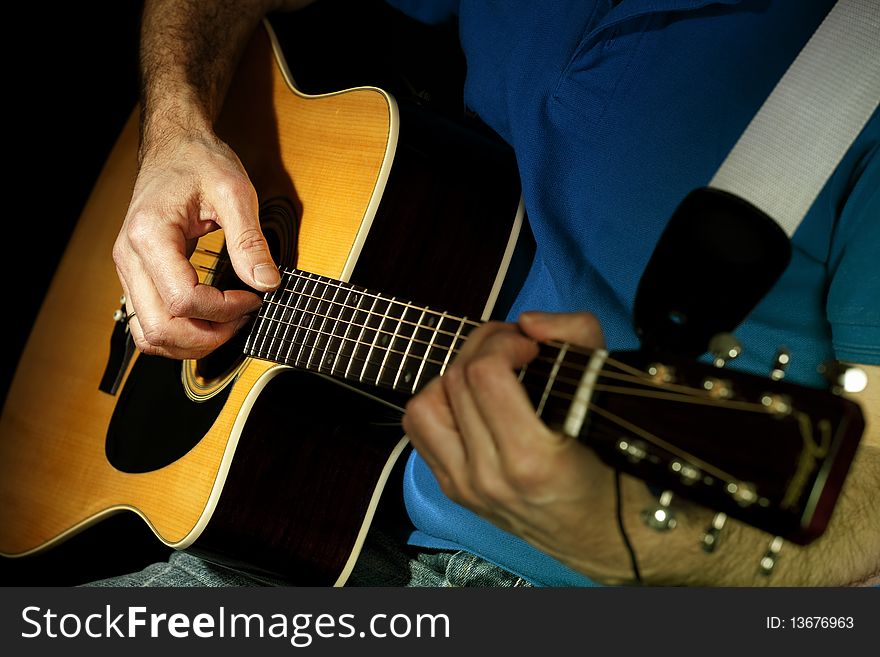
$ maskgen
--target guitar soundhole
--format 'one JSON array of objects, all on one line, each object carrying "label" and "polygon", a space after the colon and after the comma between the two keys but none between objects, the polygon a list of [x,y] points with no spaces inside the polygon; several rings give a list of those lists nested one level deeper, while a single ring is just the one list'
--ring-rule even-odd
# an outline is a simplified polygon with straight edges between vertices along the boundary
[{"label": "guitar soundhole", "polygon": [[[268,243],[274,261],[283,268],[294,267],[296,260],[296,242],[298,216],[291,201],[284,197],[277,197],[264,203],[260,211],[261,226]],[[242,329],[229,341],[207,356],[196,361],[195,372],[201,386],[211,387],[212,382],[225,379],[230,373],[235,371],[244,359],[243,348],[251,327],[247,326]],[[221,290],[244,289],[251,289],[242,282],[234,272],[225,245],[207,282]]]}]

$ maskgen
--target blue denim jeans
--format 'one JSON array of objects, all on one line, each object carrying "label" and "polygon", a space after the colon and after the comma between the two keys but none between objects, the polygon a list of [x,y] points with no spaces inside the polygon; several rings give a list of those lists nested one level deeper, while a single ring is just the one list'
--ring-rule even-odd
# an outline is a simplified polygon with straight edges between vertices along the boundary
[{"label": "blue denim jeans", "polygon": [[[473,554],[463,551],[411,550],[378,530],[372,530],[345,586],[473,587],[516,587],[531,586],[527,581]],[[139,572],[89,583],[84,586],[97,587],[218,587],[246,586],[289,585],[284,581],[271,582],[214,564],[187,552],[174,552],[167,561],[153,564]]]}]

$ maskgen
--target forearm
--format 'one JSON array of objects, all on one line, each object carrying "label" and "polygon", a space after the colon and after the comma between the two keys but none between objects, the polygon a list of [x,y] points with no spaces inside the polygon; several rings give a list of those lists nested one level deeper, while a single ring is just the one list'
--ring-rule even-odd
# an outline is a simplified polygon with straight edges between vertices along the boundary
[{"label": "forearm", "polygon": [[237,62],[254,29],[267,12],[299,8],[309,4],[311,0],[147,0],[144,7],[141,38],[140,61],[142,80],[141,105],[141,157],[180,135],[199,136],[211,133]]},{"label": "forearm", "polygon": [[647,585],[692,586],[839,586],[857,583],[878,575],[880,568],[880,515],[870,502],[880,481],[880,450],[873,447],[863,447],[855,460],[829,526],[824,535],[806,547],[785,543],[771,575],[766,576],[759,573],[759,561],[767,549],[772,536],[741,523],[728,521],[714,552],[706,553],[701,546],[701,536],[710,523],[712,512],[690,504],[678,509],[676,528],[663,534],[646,527],[638,517],[638,513],[653,501],[642,483],[630,479],[625,488],[626,526],[637,555],[643,580]]},{"label": "forearm", "polygon": [[862,408],[866,424],[857,454],[826,532],[809,546],[784,545],[771,575],[766,576],[759,573],[759,562],[773,537],[741,523],[728,521],[715,551],[706,554],[701,547],[701,536],[711,521],[712,513],[703,507],[686,503],[680,509],[678,526],[672,531],[659,533],[645,526],[638,517],[640,510],[657,501],[651,498],[643,483],[628,478],[625,488],[625,525],[637,553],[645,583],[657,585],[723,586],[838,586],[871,583],[880,578],[880,513],[873,501],[880,487],[880,366],[859,366],[868,376],[867,387],[852,397]]}]

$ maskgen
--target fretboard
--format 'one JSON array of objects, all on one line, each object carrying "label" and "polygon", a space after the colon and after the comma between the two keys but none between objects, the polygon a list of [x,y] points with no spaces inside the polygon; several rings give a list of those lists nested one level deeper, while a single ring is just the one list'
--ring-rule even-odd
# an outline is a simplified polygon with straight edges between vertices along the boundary
[{"label": "fretboard", "polygon": [[[266,296],[246,343],[244,352],[250,356],[355,382],[391,389],[409,395],[415,394],[435,377],[442,375],[478,322],[381,294],[358,286],[299,270],[282,271],[282,282],[278,289]],[[589,350],[575,349],[561,343],[539,344],[540,354],[517,373],[539,416],[552,427],[563,429],[580,403],[576,396],[583,387],[582,377],[593,357]]]},{"label": "fretboard", "polygon": [[282,271],[282,282],[278,289],[266,296],[245,346],[245,353],[250,356],[349,380],[414,394],[435,377],[443,373],[470,332],[478,323],[465,318],[419,306],[346,283],[298,270]]}]

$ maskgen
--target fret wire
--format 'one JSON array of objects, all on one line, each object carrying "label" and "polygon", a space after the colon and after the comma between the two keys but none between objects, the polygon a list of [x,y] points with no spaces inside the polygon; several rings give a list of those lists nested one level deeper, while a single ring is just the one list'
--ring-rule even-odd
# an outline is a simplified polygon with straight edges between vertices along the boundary
[{"label": "fret wire", "polygon": [[[302,280],[302,291],[295,302],[291,317],[296,322],[291,322],[293,332],[286,353],[286,362],[297,363],[304,343],[297,342],[297,339],[302,329],[302,321],[305,317],[308,310],[308,306],[311,295],[305,294],[311,284],[313,290],[316,284],[311,276],[306,279]],[[292,351],[294,346],[300,347],[297,351],[296,357],[292,357]],[[285,331],[283,340],[286,340],[290,327]],[[304,304],[302,308],[299,307],[302,302]]]},{"label": "fret wire", "polygon": [[[287,341],[287,335],[290,330],[290,326],[285,326],[283,330],[283,334],[279,335],[281,327],[272,324],[275,322],[281,322],[284,318],[284,312],[282,311],[280,320],[273,318],[277,313],[270,317],[268,311],[261,314],[263,315],[261,326],[265,325],[266,320],[269,322],[269,328],[267,332],[271,331],[275,334],[269,337],[269,347],[265,346],[267,341],[263,340],[260,351],[271,356],[273,351],[276,357],[282,355],[280,351],[284,346]],[[273,292],[272,297],[284,299],[285,293],[278,294]],[[291,313],[291,318],[295,318],[296,312],[295,307],[290,309]],[[289,298],[293,293],[286,293]],[[299,282],[294,284],[294,290]],[[270,303],[278,303],[271,300]],[[299,296],[296,301],[299,302]],[[289,306],[290,304],[283,304]]]},{"label": "fret wire", "polygon": [[440,369],[440,375],[444,374],[449,362],[450,357],[454,351],[456,353],[456,344],[461,334],[461,332],[464,327],[464,319],[459,324],[458,330],[456,332],[449,349],[443,362]]},{"label": "fret wire", "polygon": [[266,303],[269,298],[275,294],[275,290],[265,293],[263,303],[259,311],[253,327],[247,339],[247,343],[251,343],[251,352],[260,354],[263,353],[262,346],[265,342],[267,333],[264,329],[265,321],[265,313]]},{"label": "fret wire", "polygon": [[[364,322],[366,322],[361,326],[361,330],[353,348],[352,354],[343,376],[349,379],[349,370],[353,361],[357,358],[357,348],[362,344],[362,340],[367,326],[367,322],[375,307],[379,297],[373,297],[373,300]],[[361,296],[361,301],[365,298],[362,294]]]},{"label": "fret wire", "polygon": [[[415,324],[412,335],[408,338],[405,335],[398,338],[406,340],[406,347],[399,363],[392,387],[396,390],[401,375],[406,365],[407,359],[412,347],[416,340],[416,334],[427,309],[422,307],[419,319]],[[407,307],[401,317],[401,322],[405,317],[407,310],[420,310],[407,302]],[[391,346],[393,347],[394,343],[394,339],[392,336]],[[400,326],[397,327],[399,331]]]},{"label": "fret wire", "polygon": [[[413,339],[414,343],[427,345],[427,351],[435,348],[444,349],[448,348],[436,344],[435,346],[432,333],[432,340],[426,342],[423,340]],[[632,380],[633,377],[628,378],[624,375],[603,369],[603,376],[624,380]],[[549,363],[554,363],[558,357],[544,356],[540,355],[533,360],[532,363],[544,362]],[[381,313],[373,312],[372,305],[370,310],[358,309],[356,310],[375,316],[390,319],[398,319]],[[557,376],[557,381],[567,383],[578,384],[580,379],[573,379],[562,376]],[[642,381],[642,377],[638,377],[636,380],[644,383],[666,388],[670,384],[659,384],[649,379]],[[376,330],[366,324],[360,324],[356,322],[348,322],[356,328]],[[562,363],[559,370],[572,369],[579,374],[580,370],[575,366]],[[352,338],[345,336],[335,336],[345,340],[367,344],[361,340],[363,329],[360,338]],[[448,335],[460,338],[458,334],[441,330],[436,332],[441,334]],[[425,324],[421,324],[416,327],[434,330],[435,332],[435,327],[433,328]],[[525,373],[526,365],[520,371],[519,377],[521,380]],[[281,320],[268,318],[268,321],[272,322],[285,323]],[[303,310],[303,314],[317,314],[309,310]],[[459,319],[458,317],[447,316],[440,319]],[[319,316],[332,319],[332,316],[318,314]],[[442,364],[441,361],[428,361],[437,364]],[[573,348],[569,348],[566,353],[572,353]],[[373,305],[374,305],[379,298],[374,298]],[[392,335],[390,331],[382,331],[387,334]],[[457,353],[459,349],[454,349],[453,355]],[[693,390],[683,386],[679,386],[687,390]],[[325,335],[335,335],[330,332]],[[404,322],[406,323],[416,325],[411,322]],[[397,353],[406,353],[404,352],[394,352]],[[297,346],[302,343],[296,343]]]},{"label": "fret wire", "polygon": [[[345,336],[338,336],[344,341],[348,341],[360,345],[366,345],[371,343],[363,340],[363,335],[366,330],[374,330],[378,332],[378,328],[374,329],[367,324],[360,324],[352,321],[352,325],[356,328],[361,328],[358,338],[353,338]],[[415,339],[414,342],[427,345],[434,349],[444,349],[448,354],[457,355],[459,349],[451,347],[446,347]],[[552,357],[540,355],[531,361],[532,366],[539,363],[555,363],[556,358]],[[567,383],[576,387],[580,382],[579,378],[575,379],[557,375],[556,379],[557,383]],[[360,310],[373,316],[391,319],[395,319],[387,315],[381,313],[371,312],[378,298],[373,298],[370,312],[362,309]],[[444,366],[448,366],[449,357],[441,361],[428,357],[424,359],[426,363]],[[625,375],[621,375],[614,372],[607,371],[603,367],[602,376],[607,376],[623,380],[627,380]],[[456,339],[466,337],[460,335],[441,331],[440,333],[447,335],[454,335]],[[522,379],[529,364],[521,368],[519,378]],[[560,370],[567,369],[574,369],[579,372],[574,366],[560,365]],[[644,381],[640,378],[633,380],[637,383],[654,383],[650,381]],[[282,322],[282,320],[267,318],[271,322]],[[303,314],[314,314],[313,311],[303,310]],[[295,342],[294,346],[300,346],[304,343]],[[280,339],[286,342],[291,341],[285,337]],[[447,315],[446,319],[459,319]],[[406,352],[394,351],[394,353],[404,353]],[[347,378],[347,372],[342,375]],[[383,332],[390,335],[388,330]],[[422,328],[430,328],[423,325]],[[284,362],[290,362],[289,358]],[[654,385],[661,387],[659,383]],[[426,351],[426,355],[431,352]],[[379,347],[385,349],[388,347]],[[570,349],[568,353],[572,353]]]},{"label": "fret wire", "polygon": [[[407,305],[406,303],[402,302],[376,295],[362,295],[368,297],[374,297],[376,301],[380,300],[385,301],[390,303],[393,302],[397,306],[403,306]],[[463,319],[466,323],[470,324],[474,327],[481,325],[465,318],[454,317],[457,319]],[[436,311],[432,311],[425,307],[426,312],[430,312],[436,316],[441,317],[444,315],[448,315],[448,313],[444,313],[441,315]],[[351,306],[347,306],[343,303],[338,303],[338,305],[354,309],[355,310],[363,310]],[[264,303],[276,304],[280,303],[278,301],[274,301],[267,299]],[[405,323],[415,326],[420,326],[414,322],[410,321],[406,321]],[[386,317],[393,319],[398,319],[392,315],[386,315]],[[412,304],[408,304],[414,308],[419,308],[416,306],[412,306]],[[451,331],[447,335],[454,335]],[[317,298],[316,296],[311,298]],[[428,328],[432,328],[429,325]]]},{"label": "fret wire", "polygon": [[[386,313],[375,313],[373,309],[377,301],[381,300],[390,302],[393,301],[398,305],[406,306],[404,303],[385,298],[378,295],[364,295],[360,292],[361,296],[372,298],[373,302],[369,311],[364,311],[363,309],[343,303],[339,303],[334,300],[327,300],[330,305],[337,305],[344,308],[349,308],[356,312],[366,312],[370,315],[378,315],[384,318],[400,321],[400,319],[389,315]],[[637,372],[635,376],[647,385],[659,387],[672,387],[672,385],[655,382],[645,373],[625,365],[617,363],[614,359],[609,358],[607,364],[617,366],[626,371]],[[573,346],[562,343],[558,343],[560,348],[566,347],[568,353],[580,353],[586,355],[587,353]],[[457,342],[460,337],[460,331],[455,332],[438,330],[438,333],[445,335],[453,336],[453,342]],[[413,325],[415,329],[422,328],[432,328],[420,322],[416,322],[408,321],[404,319],[402,323]],[[439,313],[440,323],[444,319],[449,319],[454,317],[445,313]],[[575,383],[575,381],[561,377],[560,382]],[[279,305],[279,302],[267,298],[266,303]],[[309,297],[311,299],[319,299],[315,296],[302,293],[299,296]],[[430,349],[431,344],[415,339],[415,343],[422,344],[428,344]],[[280,321],[273,318],[278,314],[274,312],[270,321]],[[684,390],[691,392],[687,387],[678,386]],[[611,372],[607,372],[606,376],[616,376]],[[357,325],[366,328],[373,330],[367,325]],[[571,368],[572,366],[563,364],[563,368]],[[620,378],[624,378],[625,375],[616,375]],[[548,343],[550,346],[555,347],[554,343]],[[438,315],[437,311],[433,311],[434,315]],[[313,312],[305,309],[304,312]],[[455,319],[461,320],[462,318],[455,317]],[[470,323],[465,317],[464,321]],[[430,312],[426,307],[425,312]],[[303,277],[297,280],[298,283]],[[384,322],[380,322],[381,327]],[[377,330],[382,331],[379,327]],[[383,331],[391,334],[391,332]]]},{"label": "fret wire", "polygon": [[[389,315],[383,313],[380,318],[379,325],[376,329],[371,345],[367,353],[361,373],[358,381],[362,382],[366,371],[366,367],[369,362],[373,351],[376,347],[376,343],[379,335],[382,330],[382,326]],[[378,382],[378,378],[381,374],[381,367],[377,377]],[[394,299],[392,296],[391,303]]]},{"label": "fret wire", "polygon": [[[330,289],[330,286],[325,286],[321,296],[323,301],[327,301],[328,307],[321,321],[320,327],[317,330],[317,334],[315,338],[315,342],[307,359],[306,368],[310,368],[312,359],[315,353],[315,346],[319,346],[321,341],[322,336],[327,336],[328,342],[332,333],[327,333],[323,332],[328,321],[331,317],[330,312],[332,308],[332,300],[326,300],[325,296]],[[336,286],[333,291],[333,298],[334,300],[342,288]],[[322,356],[317,368],[319,372],[323,362],[323,356]],[[319,301],[317,310],[320,310],[321,301]]]},{"label": "fret wire", "polygon": [[[721,406],[734,409],[765,413],[767,409],[760,404],[725,400],[715,400],[710,398],[656,393],[650,390],[646,390],[600,384],[596,384],[595,390],[612,392],[625,395],[650,397],[683,403],[692,403]],[[549,390],[548,397],[572,400],[574,395],[553,390]],[[444,371],[442,367],[448,363],[447,358],[442,361],[426,357],[422,359],[427,364],[441,365],[440,375]],[[342,339],[360,345],[373,344],[359,339],[344,337]],[[534,387],[529,380],[524,378],[521,374],[519,378],[525,388]],[[366,366],[369,356],[364,359],[358,358],[355,351],[351,360],[363,360]],[[555,363],[556,359],[543,358],[543,362]],[[603,367],[600,376],[605,376],[608,374]],[[521,369],[521,373],[527,369],[528,364]],[[570,382],[575,383],[575,379],[569,379]],[[347,374],[343,374],[344,378],[349,378]],[[449,349],[450,353],[458,350]],[[563,379],[556,377],[557,382]],[[406,352],[394,351],[401,354]]]},{"label": "fret wire", "polygon": [[[335,337],[340,337],[339,348],[336,352],[332,363],[330,367],[330,374],[333,375],[337,365],[339,357],[342,352],[345,338],[352,326],[351,318],[347,319],[343,325],[345,330],[343,336],[336,336],[336,332],[338,328],[342,314],[345,309],[344,307],[340,310],[340,314],[336,320],[332,332]],[[345,300],[343,306],[347,305],[353,291],[352,289],[347,289]]]},{"label": "fret wire", "polygon": [[[316,288],[320,286],[322,290],[316,300],[314,309],[310,312],[313,316],[306,329],[306,334],[305,338],[306,344],[304,348],[304,355],[306,362],[305,368],[311,368],[315,351],[323,334],[323,328],[329,316],[328,312],[322,309],[324,303],[329,303],[326,298],[326,294],[331,291],[331,287],[326,285],[320,276],[316,282]],[[318,370],[320,367],[320,362],[319,360]],[[315,339],[310,342],[311,338]]]},{"label": "fret wire", "polygon": [[[390,299],[379,294],[360,287],[327,278],[326,284],[354,290],[363,296],[370,297],[375,301],[381,299],[397,305],[403,305],[403,301],[398,301],[394,298]],[[609,358],[606,363],[617,367],[625,372],[629,372],[632,376],[649,381],[649,376],[645,373],[624,363]],[[292,278],[302,279],[311,275],[307,272],[294,269],[282,271]],[[588,349],[571,345],[569,351],[577,353],[589,353]],[[474,327],[480,326],[481,323],[464,317],[462,321]],[[560,348],[563,343],[551,341],[545,345]],[[436,316],[441,317],[446,314],[439,311],[430,311]]]},{"label": "fret wire", "polygon": [[[391,302],[393,304],[403,306],[409,302],[399,300],[395,297],[390,298],[363,288],[324,277],[327,285],[353,289],[357,291],[364,296],[375,297]],[[308,276],[309,272],[303,272],[300,270],[289,270],[288,273],[293,277],[301,277]],[[480,325],[481,322],[464,318],[464,321],[475,327]],[[436,315],[440,315],[440,311],[430,311]]]},{"label": "fret wire", "polygon": [[[412,388],[414,394],[416,390],[424,369],[424,365],[430,357],[431,350],[439,331],[442,321],[448,317],[447,313],[443,312],[440,318],[435,326],[430,339],[427,344],[425,353],[425,357],[421,359],[421,363],[414,381]],[[414,330],[418,331],[418,327]]]},{"label": "fret wire", "polygon": [[[366,342],[360,341],[365,330],[374,330],[387,336],[390,335],[394,335],[393,332],[371,327],[367,324],[358,324],[354,322],[351,322],[352,325],[362,329],[361,334],[357,340],[362,344],[367,344]],[[371,311],[360,310],[366,312],[369,316],[380,317],[384,319],[394,320],[398,319],[386,314],[373,312],[371,306]],[[328,316],[318,314],[311,310],[307,310],[303,309],[303,314],[317,315],[326,317]],[[431,344],[422,340],[412,339],[417,344]],[[282,320],[268,318],[268,321],[273,322],[282,322]],[[459,337],[458,334],[448,333],[444,333],[447,335]],[[416,328],[431,328],[424,325],[420,325]],[[379,345],[378,348],[382,349],[386,349],[389,347]],[[445,349],[445,347],[435,345],[435,348],[441,348]],[[373,306],[379,298],[373,300]],[[405,322],[408,324],[416,325],[411,322]],[[353,338],[345,338],[343,339],[354,340]],[[435,361],[438,365],[441,361]],[[404,353],[395,351],[394,353]],[[297,343],[298,346],[303,343]],[[290,326],[294,326],[293,324],[289,324]],[[448,319],[452,316],[446,318]]]},{"label": "fret wire", "polygon": [[[346,340],[359,346],[373,345],[373,341],[358,339],[363,336],[359,336],[359,338],[343,338]],[[424,359],[427,364],[440,365],[447,361],[442,361],[428,358]],[[393,353],[402,355],[405,352],[396,350],[391,350]],[[377,348],[382,350],[389,351],[391,348],[379,346]],[[292,361],[281,358],[278,360],[289,364]],[[303,343],[297,343],[292,346],[302,346]],[[347,374],[343,374],[344,378],[348,378]],[[366,361],[365,357],[364,359],[356,359]],[[364,327],[368,329],[371,327]]]},{"label": "fret wire", "polygon": [[[424,314],[431,313],[439,318],[439,323],[434,328],[422,324],[421,316],[419,322],[412,322],[402,319],[402,323],[411,324],[415,327],[412,340],[416,344],[428,344],[427,354],[434,346],[434,339],[437,334],[452,335],[453,339],[451,348],[447,350],[447,356],[441,366],[441,374],[446,370],[450,356],[456,354],[458,350],[455,346],[461,338],[461,332],[465,324],[480,325],[464,318],[457,318],[463,323],[455,333],[442,330],[442,320],[452,318],[446,313],[425,309]],[[627,373],[631,373],[636,382],[653,387],[669,390],[677,390],[685,394],[706,397],[706,393],[700,389],[654,381],[650,378],[648,374],[610,357],[606,362],[607,367],[616,367],[624,372],[622,375],[604,367],[601,375],[622,380],[627,380]],[[347,308],[351,309],[355,315],[358,312],[365,312],[368,317],[376,314],[374,310],[377,303],[380,299],[389,303],[389,307],[393,304],[399,306],[406,306],[403,302],[373,294],[366,294],[353,287],[345,287],[337,285],[331,281],[330,286],[339,289],[345,289],[349,292],[354,291],[363,298],[372,298],[370,310],[365,310],[357,306],[352,306],[345,302],[338,302],[334,299],[330,300],[324,299],[332,306],[338,306],[342,309]],[[282,319],[278,320],[277,307],[270,317],[267,313],[261,313],[259,326],[254,333],[256,338],[263,332],[263,349],[252,349],[250,353],[265,353],[265,322],[287,323]],[[319,297],[298,291],[295,287],[304,281],[307,283],[311,281],[317,285],[317,279],[310,275],[296,274],[294,278],[294,289],[283,287],[283,291],[295,293],[299,296],[305,296],[314,299]],[[432,329],[432,339],[426,343],[416,337],[419,328],[425,328]],[[368,324],[354,326],[361,329],[359,337],[354,344],[363,344],[361,339],[366,329],[374,330]],[[562,376],[557,376],[557,382],[578,385],[578,381]],[[582,348],[572,347],[567,351],[586,355],[590,352]],[[267,296],[265,303],[277,306],[286,305]],[[551,342],[544,345],[553,348],[566,346],[564,344]],[[288,342],[287,335],[289,331],[285,331],[284,336],[276,338],[284,342]],[[574,369],[572,365],[562,364],[562,370]],[[354,341],[348,337],[349,329],[344,336],[339,336],[343,340]],[[293,308],[294,314],[299,310],[299,298]],[[549,357],[539,357],[535,361],[550,361]],[[291,346],[302,345],[294,338],[291,342]],[[382,321],[376,330],[381,331],[385,321]],[[525,367],[520,372],[520,380],[525,374]],[[347,376],[350,367],[349,363],[343,376]],[[385,312],[381,317],[388,318],[393,318]],[[423,362],[438,364],[429,359]],[[303,313],[313,313],[306,308]],[[394,320],[401,321],[401,317]],[[337,357],[341,350],[336,352]]]},{"label": "fret wire", "polygon": [[561,362],[567,350],[568,345],[564,345],[562,349],[560,349],[557,356],[554,360],[553,367],[542,395],[541,400],[536,410],[537,416],[541,416],[547,399],[559,370]]},{"label": "fret wire", "polygon": [[388,339],[387,346],[383,345],[382,347],[385,351],[380,367],[380,370],[384,370],[388,357],[393,351],[394,342],[397,337],[404,317],[409,306],[408,302],[403,308],[402,313],[400,318],[397,318],[397,322],[394,329],[391,333],[391,337]]},{"label": "fret wire", "polygon": [[[288,292],[285,285],[285,292],[279,295],[273,295],[273,299],[277,299],[278,301],[269,300],[269,303],[279,303],[288,306],[290,322],[290,326],[286,326],[282,331],[279,327],[275,327],[275,336],[266,350],[267,353],[274,353],[280,356],[281,352],[287,342],[292,328],[294,333],[290,340],[295,342],[295,332],[298,325],[297,314],[299,312],[300,296],[297,296],[295,303],[290,308],[290,301],[293,295],[297,290],[297,285],[300,285],[299,294],[307,288],[308,282],[297,279],[293,286],[293,290]],[[269,317],[267,312],[266,314],[271,326],[273,321],[284,321],[285,317],[285,313],[282,309],[280,320],[276,320],[276,312]],[[289,358],[289,346],[286,357]]]},{"label": "fret wire", "polygon": [[[260,353],[270,354],[270,350],[266,348],[266,340],[268,336],[268,331],[264,336],[259,348]],[[283,298],[286,290],[280,293],[276,290],[271,292],[266,295],[266,299],[275,298]],[[260,324],[261,328],[265,326],[265,322],[268,318],[268,308],[266,312],[261,312],[261,322]],[[274,310],[272,319],[275,319],[275,315],[277,312],[277,306]],[[278,327],[275,327],[276,335]],[[270,348],[272,343],[270,337]],[[282,312],[282,320],[283,318],[283,310]]]}]

